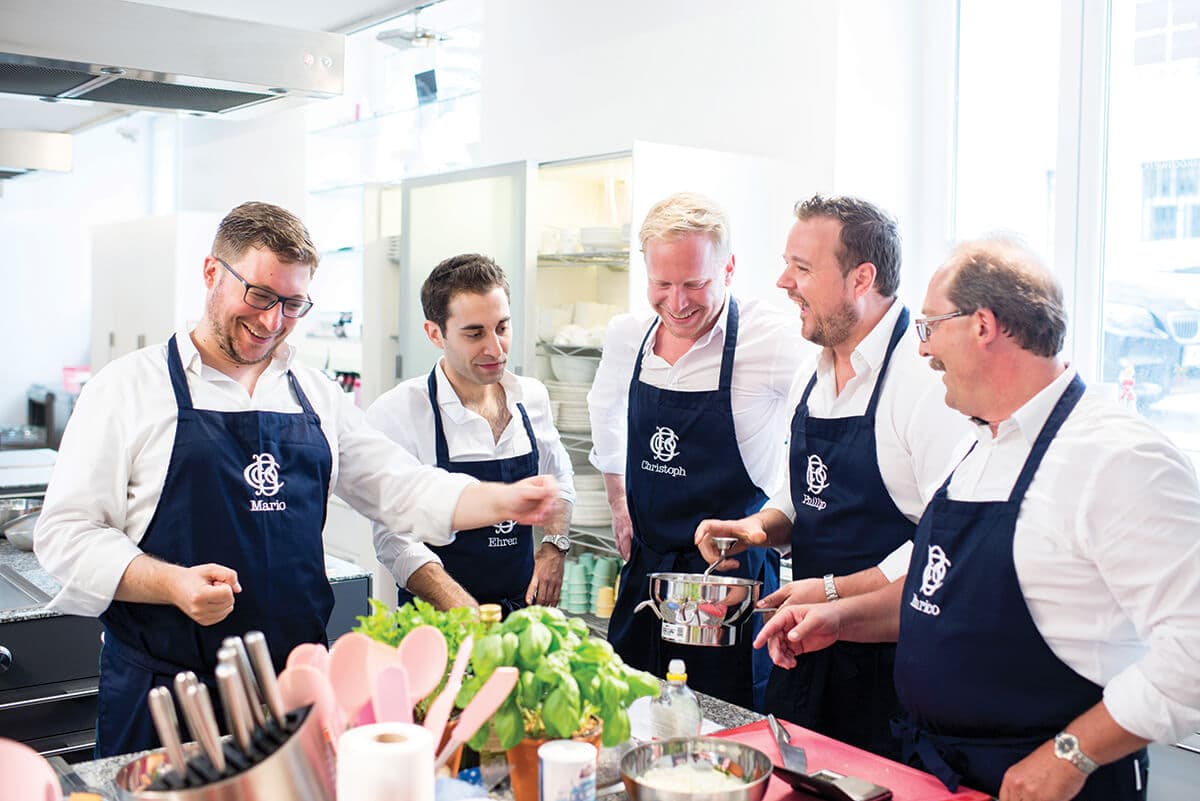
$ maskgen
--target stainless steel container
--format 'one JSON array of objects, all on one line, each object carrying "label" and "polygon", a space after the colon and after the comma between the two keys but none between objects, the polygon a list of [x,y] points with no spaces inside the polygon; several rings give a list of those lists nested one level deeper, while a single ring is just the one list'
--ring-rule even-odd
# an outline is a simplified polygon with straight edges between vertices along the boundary
[{"label": "stainless steel container", "polygon": [[[621,775],[630,801],[761,801],[765,794],[773,769],[770,758],[763,752],[751,746],[721,738],[701,737],[687,737],[650,742],[632,749],[621,759]],[[716,770],[744,781],[744,785],[698,792],[670,791],[644,784],[641,779],[652,768],[709,765]]]},{"label": "stainless steel container", "polygon": [[737,641],[738,628],[752,613],[761,591],[762,581],[727,576],[664,572],[649,574],[651,599],[638,604],[634,612],[649,608],[661,619],[661,638],[667,641],[691,645],[720,647],[734,645]]},{"label": "stainless steel container", "polygon": [[[196,788],[174,791],[144,791],[167,758],[162,748],[133,760],[120,769],[114,780],[121,801],[253,801],[260,798],[275,801],[332,801],[335,797],[335,781],[333,757],[316,714],[308,714],[298,731],[264,761],[233,777]],[[189,757],[199,752],[196,743],[184,745]]]}]

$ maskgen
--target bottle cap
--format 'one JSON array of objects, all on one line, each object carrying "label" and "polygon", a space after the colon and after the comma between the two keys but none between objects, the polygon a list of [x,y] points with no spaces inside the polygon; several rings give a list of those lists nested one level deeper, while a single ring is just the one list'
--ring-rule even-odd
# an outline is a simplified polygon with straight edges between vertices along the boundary
[{"label": "bottle cap", "polygon": [[686,667],[684,660],[676,658],[669,661],[666,679],[670,681],[682,681],[687,679]]},{"label": "bottle cap", "polygon": [[482,604],[479,608],[479,618],[481,622],[490,624],[499,623],[502,617],[502,609],[500,605],[496,604]]}]

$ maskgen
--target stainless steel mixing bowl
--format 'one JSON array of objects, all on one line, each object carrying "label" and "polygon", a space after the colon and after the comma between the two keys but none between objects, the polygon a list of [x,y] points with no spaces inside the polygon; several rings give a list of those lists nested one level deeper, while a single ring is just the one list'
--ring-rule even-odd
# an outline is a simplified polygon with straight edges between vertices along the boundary
[{"label": "stainless steel mixing bowl", "polygon": [[[770,758],[763,752],[748,745],[720,738],[702,737],[685,737],[651,742],[635,747],[621,759],[621,775],[629,798],[633,801],[762,801],[773,769]],[[644,784],[641,779],[650,769],[662,767],[682,766],[690,764],[707,764],[727,774],[745,780],[742,786],[698,792],[669,791]]]},{"label": "stainless steel mixing bowl", "polygon": [[662,621],[661,638],[667,641],[701,646],[730,646],[736,644],[738,628],[751,614],[762,587],[761,581],[716,574],[706,576],[702,574],[660,572],[649,575],[651,599],[640,603],[634,611],[650,608]]}]

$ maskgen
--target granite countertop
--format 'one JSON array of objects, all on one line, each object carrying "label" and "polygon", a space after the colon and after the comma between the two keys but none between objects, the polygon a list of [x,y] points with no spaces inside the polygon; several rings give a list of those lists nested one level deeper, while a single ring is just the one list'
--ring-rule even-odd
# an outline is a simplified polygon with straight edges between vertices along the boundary
[{"label": "granite countertop", "polygon": [[[731,704],[701,693],[697,693],[704,719],[715,724],[721,729],[734,728],[761,720],[764,716],[753,711]],[[112,780],[123,765],[146,752],[139,752],[73,765],[74,769],[89,786],[98,788],[116,797],[115,788],[112,784]],[[625,796],[623,786],[618,782],[598,789],[598,797],[615,798]],[[511,791],[507,779],[489,795],[498,801],[512,801]],[[618,759],[629,748],[619,746],[612,749],[603,749],[601,761]],[[605,772],[601,765],[601,775]]]},{"label": "granite countertop", "polygon": [[[18,549],[0,536],[0,566],[9,566],[51,598],[60,591],[60,585],[43,569],[33,553]],[[370,573],[357,565],[333,556],[325,554],[326,573],[332,583],[368,577]],[[60,613],[46,608],[44,604],[34,607],[11,610],[0,609],[0,624],[58,616]]]}]

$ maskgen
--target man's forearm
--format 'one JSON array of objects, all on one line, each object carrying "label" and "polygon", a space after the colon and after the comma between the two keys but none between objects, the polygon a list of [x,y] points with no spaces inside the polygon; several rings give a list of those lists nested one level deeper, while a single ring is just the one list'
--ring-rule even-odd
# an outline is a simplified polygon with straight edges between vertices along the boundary
[{"label": "man's forearm", "polygon": [[839,640],[858,642],[894,642],[898,639],[900,612],[904,580],[902,578],[874,591],[835,601],[839,614]]},{"label": "man's forearm", "polygon": [[793,525],[791,520],[778,509],[762,509],[754,515],[758,520],[767,537],[767,545],[773,547],[781,547],[790,545]]},{"label": "man's forearm", "polygon": [[133,559],[128,565],[117,586],[114,596],[114,600],[126,602],[153,604],[174,604],[174,597],[171,591],[183,569],[176,565],[161,561],[147,554],[141,554]]},{"label": "man's forearm", "polygon": [[542,528],[545,535],[567,535],[569,528],[569,523],[573,507],[571,503],[563,499],[559,499],[555,505],[551,515]]},{"label": "man's forearm", "polygon": [[611,508],[625,507],[627,503],[625,488],[625,478],[623,474],[607,473],[603,473],[606,495],[607,500]]},{"label": "man's forearm", "polygon": [[873,567],[845,576],[836,576],[833,581],[839,596],[845,598],[866,594],[884,588],[890,583],[882,571],[877,567]]},{"label": "man's forearm", "polygon": [[443,611],[452,608],[467,606],[473,607],[478,605],[477,601],[457,582],[445,571],[442,565],[435,561],[424,564],[410,575],[405,589]]}]

